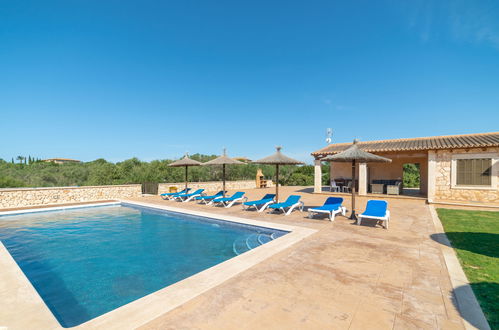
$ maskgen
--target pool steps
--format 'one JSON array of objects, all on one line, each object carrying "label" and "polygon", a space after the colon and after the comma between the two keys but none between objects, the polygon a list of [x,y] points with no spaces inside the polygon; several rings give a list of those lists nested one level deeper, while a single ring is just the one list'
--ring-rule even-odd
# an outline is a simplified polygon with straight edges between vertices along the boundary
[{"label": "pool steps", "polygon": [[259,235],[258,238],[259,243],[262,245],[269,242],[273,240],[273,238],[272,238],[268,235]]},{"label": "pool steps", "polygon": [[233,244],[233,252],[237,255],[241,254],[273,240],[276,238],[273,232],[271,235],[259,233],[255,233],[247,236],[236,239]]}]

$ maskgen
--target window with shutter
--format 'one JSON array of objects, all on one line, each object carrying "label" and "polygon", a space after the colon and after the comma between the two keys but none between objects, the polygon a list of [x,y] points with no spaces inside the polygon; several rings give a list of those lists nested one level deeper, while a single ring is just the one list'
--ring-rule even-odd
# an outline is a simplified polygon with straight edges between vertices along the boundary
[{"label": "window with shutter", "polygon": [[474,186],[491,186],[491,173],[492,159],[488,158],[483,158],[481,159],[458,159],[456,168],[457,172],[457,178],[456,183],[457,185]]}]

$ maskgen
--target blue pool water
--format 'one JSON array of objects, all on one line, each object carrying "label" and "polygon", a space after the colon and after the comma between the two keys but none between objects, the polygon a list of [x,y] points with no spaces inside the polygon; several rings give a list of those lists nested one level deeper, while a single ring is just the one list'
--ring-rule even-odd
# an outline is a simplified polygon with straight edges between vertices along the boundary
[{"label": "blue pool water", "polygon": [[285,234],[286,232],[261,227],[249,226],[223,221],[125,204],[72,209],[5,216],[0,216],[0,239],[63,327],[75,326],[188,277]]}]

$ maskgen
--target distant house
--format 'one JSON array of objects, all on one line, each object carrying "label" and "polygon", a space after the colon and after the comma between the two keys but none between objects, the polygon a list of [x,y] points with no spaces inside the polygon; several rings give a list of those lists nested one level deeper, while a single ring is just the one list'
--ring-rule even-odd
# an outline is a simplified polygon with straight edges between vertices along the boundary
[{"label": "distant house", "polygon": [[78,160],[65,158],[52,158],[50,159],[46,159],[42,161],[48,162],[52,162],[57,164],[72,163],[79,163],[82,161]]},{"label": "distant house", "polygon": [[250,163],[252,160],[246,157],[235,157],[232,159],[246,163]]},{"label": "distant house", "polygon": [[[429,202],[449,202],[461,204],[485,203],[499,205],[499,132],[488,133],[414,138],[359,142],[358,145],[362,150],[392,159],[392,163],[375,163],[359,164],[356,168],[358,180],[355,184],[360,195],[370,194],[374,186],[379,194],[385,183],[383,194],[387,193],[386,185],[392,185],[402,180],[403,176],[403,165],[408,163],[419,164],[420,180],[419,196],[426,197]],[[329,145],[311,153],[315,160],[315,179],[314,192],[322,192],[322,184],[321,159],[326,156],[338,153],[349,147],[352,143],[338,143]],[[339,181],[351,179],[352,168],[350,163],[338,163],[330,162],[330,178]]]}]

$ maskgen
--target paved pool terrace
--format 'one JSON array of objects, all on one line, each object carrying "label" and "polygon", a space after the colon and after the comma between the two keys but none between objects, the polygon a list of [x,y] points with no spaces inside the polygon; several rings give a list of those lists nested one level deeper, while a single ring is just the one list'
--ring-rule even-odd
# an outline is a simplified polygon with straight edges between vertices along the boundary
[{"label": "paved pool terrace", "polygon": [[[473,321],[460,313],[453,295],[454,287],[442,252],[443,246],[430,237],[439,231],[435,227],[430,207],[423,200],[399,199],[388,199],[391,216],[390,229],[375,228],[367,222],[361,226],[353,225],[351,220],[338,215],[333,223],[325,219],[308,219],[306,212],[295,211],[290,216],[243,211],[239,204],[228,209],[197,204],[193,202],[183,203],[162,200],[159,196],[148,196],[133,200],[137,202],[183,208],[195,212],[204,212],[266,222],[277,227],[281,225],[314,230],[303,238],[222,282],[198,295],[193,296],[142,325],[139,329],[251,329],[266,328],[289,329],[407,329],[464,329]],[[283,199],[290,194],[300,194],[306,206],[322,205],[327,196],[310,193],[308,189],[297,187],[282,187],[279,194]],[[246,195],[251,199],[259,199],[262,195],[274,191],[270,188],[246,190]],[[357,199],[357,210],[362,211],[368,199],[361,197]],[[350,200],[346,196],[344,206],[350,207]],[[147,311],[149,307],[146,302],[140,307]]]},{"label": "paved pool terrace", "polygon": [[[230,328],[249,329],[267,328],[298,329],[463,329],[464,323],[453,298],[453,289],[440,244],[430,237],[436,233],[429,206],[423,200],[399,199],[388,199],[391,216],[390,229],[375,228],[366,223],[361,226],[353,225],[351,220],[338,215],[333,223],[325,219],[308,219],[306,212],[295,211],[290,216],[242,211],[240,204],[228,209],[195,204],[164,201],[155,196],[144,198],[151,203],[163,203],[193,209],[309,228],[317,230],[314,234],[170,312],[145,325],[140,329],[226,329]],[[282,199],[291,194],[301,194],[306,206],[322,205],[327,196],[310,193],[306,188],[282,187],[279,192]],[[271,188],[247,190],[246,195],[252,200],[275,190]],[[368,199],[360,196],[357,200],[357,211],[362,211]],[[346,196],[344,205],[350,208],[350,199]]]}]

